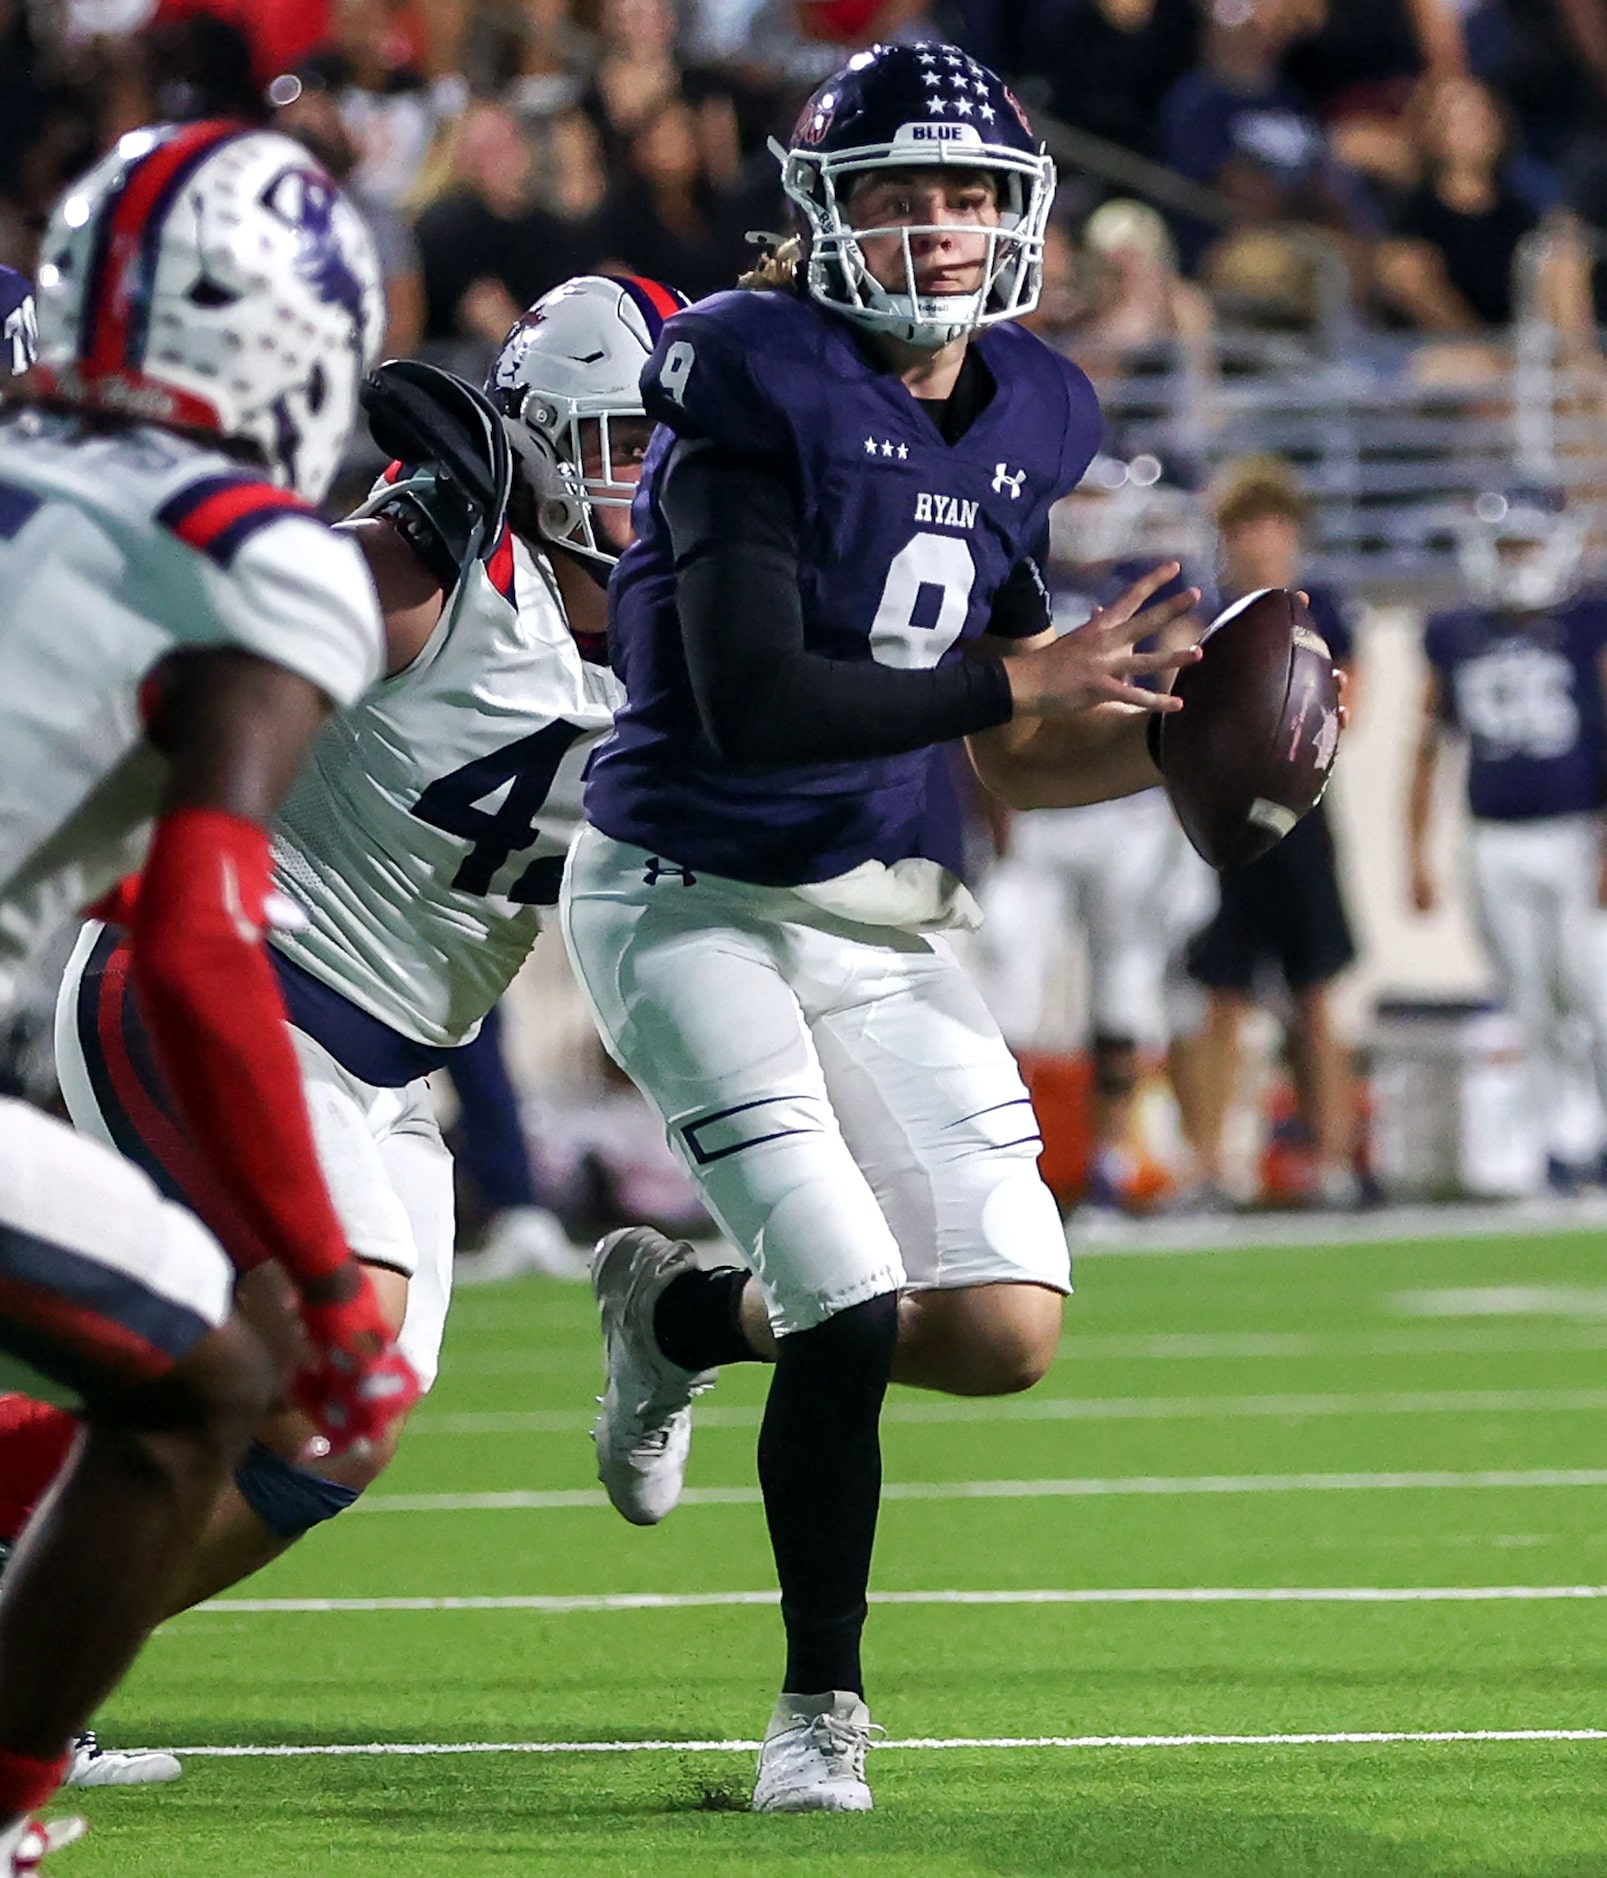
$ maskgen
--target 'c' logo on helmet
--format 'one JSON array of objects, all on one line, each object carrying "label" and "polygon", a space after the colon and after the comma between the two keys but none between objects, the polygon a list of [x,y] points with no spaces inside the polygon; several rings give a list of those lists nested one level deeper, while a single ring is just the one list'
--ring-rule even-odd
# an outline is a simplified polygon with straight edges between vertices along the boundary
[{"label": "'c' logo on helmet", "polygon": [[356,342],[361,346],[365,327],[364,288],[347,257],[334,222],[339,195],[331,179],[308,167],[284,170],[267,185],[261,199],[263,205],[298,235],[297,270],[320,300],[343,308],[353,319]]}]

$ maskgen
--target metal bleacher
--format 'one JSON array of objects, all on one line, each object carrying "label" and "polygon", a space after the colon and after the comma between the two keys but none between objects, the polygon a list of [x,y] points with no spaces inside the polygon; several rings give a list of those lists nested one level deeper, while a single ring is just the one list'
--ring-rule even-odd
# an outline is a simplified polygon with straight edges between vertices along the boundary
[{"label": "metal bleacher", "polygon": [[[1338,245],[1313,229],[1282,231],[1309,268],[1313,292],[1312,318],[1301,332],[1267,332],[1220,317],[1211,361],[1186,361],[1162,348],[1133,360],[1129,376],[1099,381],[1113,447],[1126,455],[1149,450],[1199,483],[1227,456],[1274,451],[1299,464],[1318,508],[1313,575],[1376,602],[1440,603],[1455,590],[1454,529],[1478,491],[1522,481],[1559,485],[1593,517],[1586,570],[1607,578],[1607,362],[1562,341],[1543,315],[1542,277],[1558,230],[1544,225],[1523,244],[1515,264],[1517,319],[1508,333],[1451,344],[1364,328],[1356,315],[1350,269]],[[1061,167],[1200,222],[1227,226],[1233,211],[1224,199],[1152,161],[1039,113],[1037,121]],[[1575,225],[1568,237],[1607,259],[1607,246]]]},{"label": "metal bleacher", "polygon": [[1596,516],[1590,539],[1594,573],[1607,574],[1607,371],[1562,343],[1536,310],[1534,284],[1548,238],[1542,231],[1518,258],[1520,317],[1508,333],[1454,345],[1361,329],[1351,316],[1341,271],[1317,269],[1321,310],[1309,333],[1267,333],[1222,326],[1214,342],[1214,370],[1152,352],[1128,376],[1100,383],[1112,435],[1124,455],[1146,449],[1202,478],[1224,458],[1251,451],[1276,451],[1300,465],[1318,508],[1313,574],[1374,601],[1437,603],[1455,588],[1454,528],[1480,490],[1527,480],[1557,485]]}]

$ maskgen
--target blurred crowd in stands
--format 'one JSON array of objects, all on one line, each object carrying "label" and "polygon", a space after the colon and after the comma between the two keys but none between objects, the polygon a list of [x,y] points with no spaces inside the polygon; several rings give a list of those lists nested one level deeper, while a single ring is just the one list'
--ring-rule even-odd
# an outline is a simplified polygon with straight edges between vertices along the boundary
[{"label": "blurred crowd in stands", "polygon": [[730,283],[751,254],[747,232],[783,225],[768,136],[787,133],[802,97],[855,46],[894,37],[950,37],[1010,74],[1062,157],[1063,182],[1042,323],[1109,372],[1205,350],[1216,322],[1298,332],[1312,323],[1320,267],[1338,268],[1357,324],[1476,345],[1512,319],[1519,244],[1543,222],[1553,232],[1538,307],[1585,357],[1607,305],[1607,7],[1599,0],[455,0],[0,0],[0,259],[27,268],[39,215],[57,187],[123,131],[149,119],[221,113],[278,120],[348,178],[376,228],[390,286],[392,352],[425,346],[470,361],[496,343],[520,307],[578,269],[628,269],[667,279],[695,297]]}]

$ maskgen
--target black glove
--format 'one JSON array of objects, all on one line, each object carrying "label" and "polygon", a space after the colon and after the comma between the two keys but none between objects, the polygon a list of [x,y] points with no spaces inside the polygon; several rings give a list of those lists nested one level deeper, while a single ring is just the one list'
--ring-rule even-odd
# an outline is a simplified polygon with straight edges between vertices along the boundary
[{"label": "black glove", "polygon": [[501,535],[512,485],[513,459],[503,421],[482,391],[455,375],[419,360],[392,360],[381,364],[364,382],[358,396],[377,447],[416,474],[428,478],[427,488],[401,489],[368,512],[393,515],[442,580],[454,583],[472,559],[486,552]]}]

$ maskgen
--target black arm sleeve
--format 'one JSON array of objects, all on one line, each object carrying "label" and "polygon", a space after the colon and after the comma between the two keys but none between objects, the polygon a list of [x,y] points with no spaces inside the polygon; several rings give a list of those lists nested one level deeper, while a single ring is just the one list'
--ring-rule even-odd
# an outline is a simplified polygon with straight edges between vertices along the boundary
[{"label": "black arm sleeve", "polygon": [[673,450],[656,494],[674,549],[678,606],[688,671],[704,734],[720,756],[738,762],[846,761],[904,753],[1003,723],[1012,713],[1010,685],[1001,661],[983,656],[935,669],[898,669],[867,660],[834,660],[806,650],[798,573],[798,524],[793,493],[775,471],[707,444],[682,442]]}]

